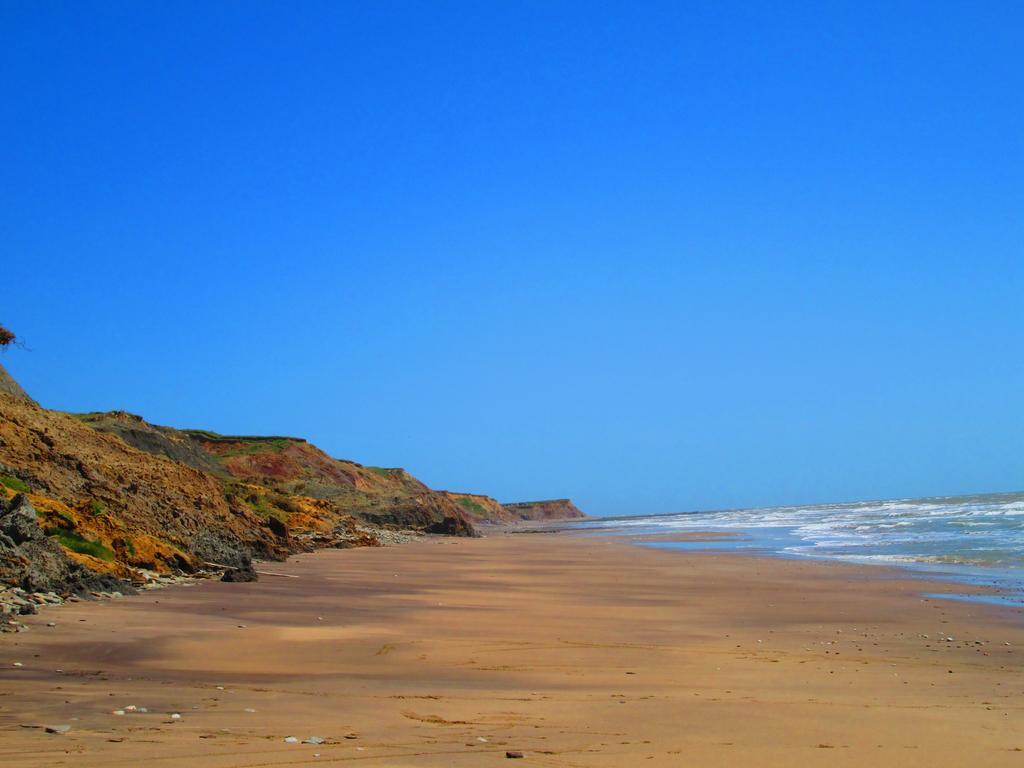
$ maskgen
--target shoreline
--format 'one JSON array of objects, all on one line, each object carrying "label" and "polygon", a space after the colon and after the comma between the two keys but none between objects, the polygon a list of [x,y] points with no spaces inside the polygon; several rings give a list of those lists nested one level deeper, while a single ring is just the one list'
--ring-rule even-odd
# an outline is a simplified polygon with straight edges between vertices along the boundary
[{"label": "shoreline", "polygon": [[711,553],[744,556],[776,558],[798,562],[816,562],[895,570],[907,577],[948,584],[951,590],[929,593],[933,597],[1005,606],[1018,611],[1024,622],[1024,572],[1012,568],[982,565],[969,562],[936,562],[895,557],[883,560],[852,556],[848,558],[808,553],[796,553],[773,547],[759,539],[755,529],[686,529],[634,532],[629,527],[568,526],[553,531],[577,532],[582,535],[605,536],[648,546],[692,553]]},{"label": "shoreline", "polygon": [[[237,585],[211,581],[104,602],[76,603],[29,618],[33,631],[0,638],[0,753],[9,765],[129,766],[143,760],[205,768],[349,763],[396,766],[483,765],[518,750],[536,764],[552,766],[671,765],[792,764],[961,765],[973,760],[989,765],[1020,765],[1024,719],[1020,705],[1024,632],[1012,610],[920,596],[943,582],[908,578],[895,569],[717,553],[664,552],[621,539],[560,533],[547,536],[497,535],[481,539],[432,539],[393,547],[319,551],[288,559],[290,577]],[[44,725],[70,725],[66,735],[45,734]],[[287,744],[290,737],[323,739],[323,744]]]}]

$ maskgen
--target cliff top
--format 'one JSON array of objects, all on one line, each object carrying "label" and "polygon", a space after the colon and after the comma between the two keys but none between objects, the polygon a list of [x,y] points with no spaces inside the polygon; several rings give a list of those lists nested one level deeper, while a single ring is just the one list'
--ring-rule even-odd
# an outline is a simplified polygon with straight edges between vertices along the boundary
[{"label": "cliff top", "polygon": [[10,375],[2,365],[0,365],[0,393],[9,395],[19,400],[25,401],[34,404],[35,402],[28,394]]}]

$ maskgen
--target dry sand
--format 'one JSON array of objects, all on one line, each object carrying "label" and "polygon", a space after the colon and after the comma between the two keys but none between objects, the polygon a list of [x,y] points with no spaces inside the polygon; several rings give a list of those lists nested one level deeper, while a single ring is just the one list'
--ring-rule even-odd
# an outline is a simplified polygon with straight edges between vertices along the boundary
[{"label": "dry sand", "polygon": [[[889,570],[731,555],[665,552],[608,538],[549,534],[496,536],[482,540],[435,539],[393,548],[318,552],[268,567],[300,578],[265,577],[257,584],[206,583],[107,602],[71,605],[30,618],[31,632],[0,637],[0,762],[5,766],[124,766],[214,768],[253,766],[505,766],[507,750],[522,751],[527,766],[1024,766],[1024,623],[1019,611],[920,597],[923,592],[943,589]],[[69,724],[71,732],[55,736],[33,726]],[[322,745],[284,743],[288,736],[325,738]],[[145,707],[149,713],[111,714],[128,706]]]}]

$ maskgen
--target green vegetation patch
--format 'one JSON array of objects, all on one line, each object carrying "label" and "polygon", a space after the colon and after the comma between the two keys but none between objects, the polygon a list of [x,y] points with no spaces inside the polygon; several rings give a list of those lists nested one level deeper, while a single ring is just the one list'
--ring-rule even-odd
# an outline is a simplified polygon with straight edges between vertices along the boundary
[{"label": "green vegetation patch", "polygon": [[66,415],[85,423],[92,423],[100,420],[105,414],[102,412],[74,413],[70,412],[66,412]]},{"label": "green vegetation patch", "polygon": [[212,442],[264,442],[264,443],[281,441],[288,442],[306,443],[307,441],[303,438],[289,436],[273,435],[266,436],[262,435],[225,435],[207,430],[195,429],[179,430],[187,435]]},{"label": "green vegetation patch", "polygon": [[8,475],[0,474],[0,484],[16,492],[23,493],[29,492],[30,488],[25,482],[18,478]]},{"label": "green vegetation patch", "polygon": [[88,510],[92,515],[97,517],[105,515],[107,512],[106,508],[99,500],[93,499],[89,501]]},{"label": "green vegetation patch", "polygon": [[88,540],[73,531],[63,528],[47,528],[46,534],[57,539],[60,544],[66,548],[77,553],[93,556],[98,559],[110,562],[115,559],[115,553],[97,540]]},{"label": "green vegetation patch", "polygon": [[251,495],[243,501],[259,516],[264,519],[275,518],[282,522],[287,523],[289,516],[288,512],[277,507],[268,501],[268,497],[261,495]]},{"label": "green vegetation patch", "polygon": [[[241,445],[218,454],[218,458],[226,458],[243,455],[251,455],[270,452],[279,453],[289,446],[293,441],[288,438],[269,438],[251,441],[246,441]],[[239,442],[237,441],[224,441],[227,442]]]},{"label": "green vegetation patch", "polygon": [[470,498],[466,497],[460,497],[457,503],[466,510],[476,515],[483,517],[488,517],[488,511],[482,505]]},{"label": "green vegetation patch", "polygon": [[390,477],[394,470],[386,468],[375,466],[367,466],[366,469],[380,476],[385,477]]}]

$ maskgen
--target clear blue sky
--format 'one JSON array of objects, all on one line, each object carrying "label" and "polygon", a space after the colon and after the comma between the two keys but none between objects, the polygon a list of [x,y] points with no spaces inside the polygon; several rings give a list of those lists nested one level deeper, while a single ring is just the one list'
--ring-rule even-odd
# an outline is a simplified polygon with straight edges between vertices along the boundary
[{"label": "clear blue sky", "polygon": [[0,11],[0,247],[3,291],[0,319],[23,337],[32,351],[12,350],[2,361],[44,405],[71,410],[126,408],[158,423],[237,432],[305,435],[333,454],[371,464],[404,466],[435,487],[485,492],[504,500],[572,495],[587,512],[607,514],[1024,488],[1024,66],[1020,46],[1024,7],[1015,2],[676,2],[48,3],[7,1]]}]

